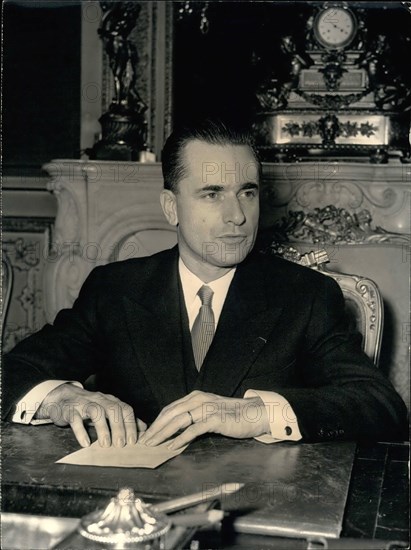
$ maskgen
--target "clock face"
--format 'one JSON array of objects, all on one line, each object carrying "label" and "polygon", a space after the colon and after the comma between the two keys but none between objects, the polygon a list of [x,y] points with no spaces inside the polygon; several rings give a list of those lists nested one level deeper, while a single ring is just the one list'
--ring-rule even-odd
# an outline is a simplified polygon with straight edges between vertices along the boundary
[{"label": "clock face", "polygon": [[330,7],[320,11],[314,22],[314,30],[315,36],[320,44],[329,49],[337,49],[345,47],[350,44],[354,37],[356,32],[356,22],[353,13],[348,9],[336,7]]}]

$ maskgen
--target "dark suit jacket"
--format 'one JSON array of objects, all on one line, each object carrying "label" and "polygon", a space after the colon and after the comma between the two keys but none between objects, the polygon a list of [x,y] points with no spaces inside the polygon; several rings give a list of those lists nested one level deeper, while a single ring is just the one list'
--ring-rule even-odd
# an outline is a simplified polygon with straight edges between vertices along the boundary
[{"label": "dark suit jacket", "polygon": [[227,396],[242,396],[248,388],[278,391],[289,401],[297,416],[304,440],[318,441],[367,437],[384,439],[397,437],[406,417],[405,405],[390,384],[361,351],[360,336],[348,333],[344,316],[343,297],[338,285],[330,278],[282,259],[252,254],[238,267],[226,298],[215,336],[200,373],[195,370],[187,316],[178,274],[178,249],[174,248],[149,257],[124,261],[97,268],[88,277],[72,309],[60,311],[54,323],[19,344],[5,358],[3,394],[3,415],[7,417],[17,400],[36,384],[48,379],[66,379],[84,382],[91,373],[96,373],[98,389],[114,395],[133,406],[137,416],[150,423],[165,405],[196,389]]}]

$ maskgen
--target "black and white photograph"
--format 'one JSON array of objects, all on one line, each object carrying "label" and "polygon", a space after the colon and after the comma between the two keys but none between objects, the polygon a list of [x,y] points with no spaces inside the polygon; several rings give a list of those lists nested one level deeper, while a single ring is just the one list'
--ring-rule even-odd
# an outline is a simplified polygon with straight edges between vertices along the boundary
[{"label": "black and white photograph", "polygon": [[202,550],[398,549],[410,546],[409,480],[411,196],[411,1],[252,0],[5,0],[2,5],[1,384],[1,547],[6,550],[177,549]]}]

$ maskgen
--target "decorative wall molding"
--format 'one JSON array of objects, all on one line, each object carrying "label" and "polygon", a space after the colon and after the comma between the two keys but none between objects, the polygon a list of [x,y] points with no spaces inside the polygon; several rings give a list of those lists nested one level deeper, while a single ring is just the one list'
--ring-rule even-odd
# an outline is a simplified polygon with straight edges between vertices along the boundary
[{"label": "decorative wall molding", "polygon": [[3,219],[2,251],[10,261],[13,274],[13,286],[7,316],[3,330],[3,348],[5,352],[11,349],[21,340],[30,334],[40,329],[46,322],[44,312],[44,296],[47,290],[43,286],[43,275],[46,263],[52,259],[50,255],[50,246],[52,238],[52,218],[33,218],[7,217]]},{"label": "decorative wall molding", "polygon": [[48,234],[51,235],[54,218],[48,217],[38,217],[34,218],[20,217],[4,217],[2,220],[2,228],[3,232],[19,232],[42,233],[46,230],[50,233]]}]

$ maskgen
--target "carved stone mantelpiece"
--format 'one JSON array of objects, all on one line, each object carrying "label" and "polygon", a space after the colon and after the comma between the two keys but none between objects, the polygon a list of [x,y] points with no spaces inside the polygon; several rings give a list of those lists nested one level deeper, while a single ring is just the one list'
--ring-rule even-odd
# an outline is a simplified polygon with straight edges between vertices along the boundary
[{"label": "carved stone mantelpiece", "polygon": [[324,208],[330,205],[357,213],[365,210],[369,212],[375,227],[380,227],[385,232],[407,234],[411,233],[410,221],[411,181],[411,165],[396,163],[385,165],[377,165],[362,163],[329,162],[312,162],[288,164],[264,164],[264,180],[261,221],[263,227],[269,227],[292,211],[312,212],[316,208]]},{"label": "carved stone mantelpiece", "polygon": [[52,177],[48,187],[58,199],[58,211],[55,224],[55,234],[51,248],[56,261],[48,263],[46,271],[46,286],[51,289],[45,298],[47,320],[52,321],[60,309],[71,306],[88,274],[95,266],[130,257],[143,256],[173,245],[176,241],[175,231],[167,223],[161,210],[159,196],[162,187],[161,164],[127,163],[104,161],[55,160],[43,167]]}]

